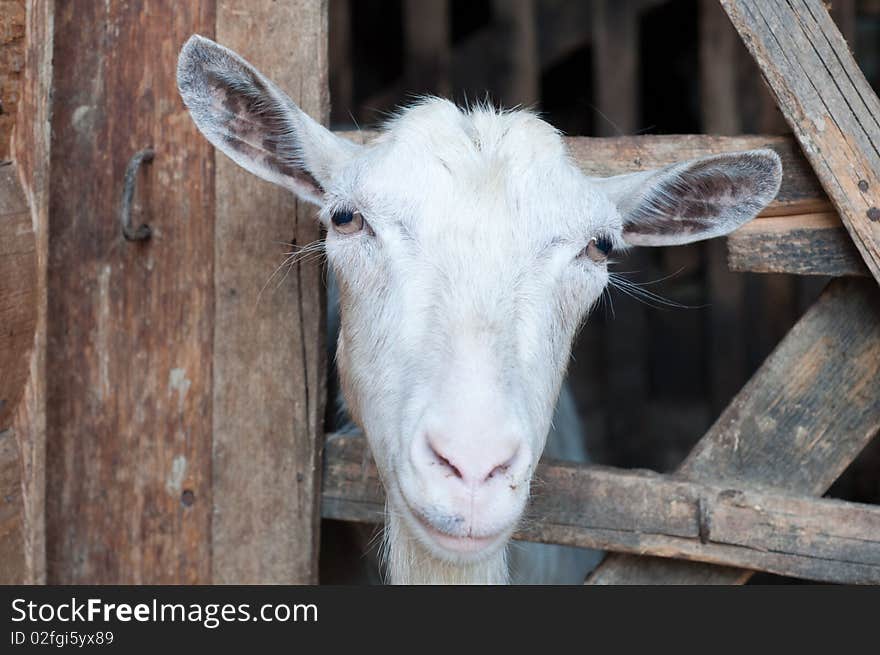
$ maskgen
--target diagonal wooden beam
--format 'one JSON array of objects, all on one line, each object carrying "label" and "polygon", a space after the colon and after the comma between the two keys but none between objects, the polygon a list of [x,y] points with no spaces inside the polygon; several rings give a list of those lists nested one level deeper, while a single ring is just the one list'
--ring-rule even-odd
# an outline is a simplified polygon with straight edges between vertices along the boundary
[{"label": "diagonal wooden beam", "polygon": [[880,281],[880,102],[853,58],[845,41],[820,0],[788,0],[784,2],[766,2],[762,0],[721,0],[722,5],[762,71],[785,117],[873,276]]},{"label": "diagonal wooden beam", "polygon": [[[817,495],[824,493],[880,428],[880,292],[872,281],[859,278],[845,278],[833,281],[810,310],[798,322],[697,445],[677,473],[684,478],[704,483],[772,487],[791,493]],[[625,555],[609,555],[587,582],[605,584],[733,584],[747,581],[750,571],[677,561],[662,561]]]}]

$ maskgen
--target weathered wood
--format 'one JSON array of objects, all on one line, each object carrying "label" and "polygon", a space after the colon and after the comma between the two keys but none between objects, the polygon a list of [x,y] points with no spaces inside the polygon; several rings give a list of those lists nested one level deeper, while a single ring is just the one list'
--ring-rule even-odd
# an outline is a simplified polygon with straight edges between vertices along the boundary
[{"label": "weathered wood", "polygon": [[46,377],[49,173],[51,144],[51,105],[54,4],[37,0],[26,0],[26,41],[24,71],[16,115],[23,117],[13,128],[12,152],[29,206],[36,253],[36,285],[35,298],[36,322],[33,347],[28,362],[29,376],[14,416],[12,430],[18,446],[21,507],[21,532],[23,543],[23,569],[19,579],[28,584],[41,584],[46,582],[46,541],[45,537]]},{"label": "weathered wood", "polygon": [[21,584],[28,580],[25,546],[25,519],[22,492],[23,467],[14,431],[10,429],[30,371],[29,364],[35,336],[37,313],[37,259],[31,214],[18,178],[15,164],[0,165],[0,583]]},{"label": "weathered wood", "polygon": [[10,152],[10,138],[15,123],[23,79],[26,44],[26,0],[0,0],[0,160],[8,159]]},{"label": "weathered wood", "polygon": [[29,372],[30,355],[34,341],[36,318],[37,267],[34,235],[31,214],[18,178],[16,166],[9,164],[0,167],[0,431],[11,426],[14,411],[22,395]]},{"label": "weathered wood", "polygon": [[[213,574],[214,583],[316,583],[320,511],[320,448],[325,386],[324,309],[320,262],[300,263],[259,294],[288,249],[278,243],[304,245],[321,238],[313,207],[298,203],[290,193],[257,179],[220,155],[216,160],[215,323],[214,329]],[[311,116],[325,123],[329,111],[327,59],[327,3],[301,0],[243,2],[220,0],[217,11],[217,41],[241,53],[294,99]],[[195,127],[186,128],[195,137]]]},{"label": "weathered wood", "polygon": [[[783,178],[779,194],[760,216],[770,216],[811,213],[831,210],[830,203],[797,144],[791,137],[777,136],[741,136],[733,137],[702,135],[643,135],[616,137],[566,137],[565,142],[573,160],[587,175],[600,177],[651,169],[687,159],[725,152],[732,152],[760,148],[771,148],[782,158]],[[367,130],[359,132],[339,132],[343,136],[359,142],[367,142],[377,134]]]},{"label": "weathered wood", "polygon": [[[53,583],[209,583],[211,564],[211,348],[213,317],[213,174],[211,148],[193,127],[177,92],[174,65],[180,47],[192,33],[212,34],[214,22],[213,3],[146,0],[140,2],[58,3],[55,19],[48,285],[47,498],[48,580]],[[155,147],[156,158],[138,174],[133,220],[152,225],[152,238],[145,242],[125,242],[117,218],[127,160],[147,145]]]},{"label": "weathered wood", "polygon": [[[536,472],[534,491],[522,528],[513,536],[518,539],[733,565],[821,581],[872,584],[880,582],[880,507],[833,500],[796,497],[768,490],[742,489],[686,481],[646,471],[623,470],[556,462],[542,462]],[[322,510],[326,518],[367,522],[382,522],[385,508],[381,482],[363,437],[338,435],[327,439]]]},{"label": "weathered wood", "polygon": [[768,273],[786,273],[800,275],[845,276],[852,275],[863,276],[870,275],[867,268],[836,213],[821,213],[796,216],[772,217],[752,221],[728,236],[727,240],[729,268],[734,271]]},{"label": "weathered wood", "polygon": [[[708,484],[782,489],[791,494],[819,495],[824,492],[880,429],[880,291],[873,282],[852,278],[834,280],[816,303],[795,326],[686,459],[677,474],[683,478]],[[663,564],[627,555],[610,555],[587,581],[593,583],[733,584],[745,582],[751,573],[733,568],[711,568],[704,564]]]},{"label": "weathered wood", "polygon": [[722,0],[722,4],[762,71],[776,98],[777,102],[872,274],[880,281],[880,102],[855,62],[846,43],[820,0],[791,0],[787,3],[750,0]]},{"label": "weathered wood", "polygon": [[21,466],[18,447],[12,430],[0,430],[0,584],[24,584],[28,582],[25,550],[24,515],[21,479]]}]

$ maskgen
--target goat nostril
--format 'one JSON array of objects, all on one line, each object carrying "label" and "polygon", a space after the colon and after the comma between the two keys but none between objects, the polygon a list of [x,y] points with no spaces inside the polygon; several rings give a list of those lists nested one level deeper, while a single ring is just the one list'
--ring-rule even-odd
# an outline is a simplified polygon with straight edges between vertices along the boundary
[{"label": "goat nostril", "polygon": [[429,447],[436,460],[458,478],[460,479],[463,477],[459,469],[451,463],[449,459],[444,456],[429,442]]},{"label": "goat nostril", "polygon": [[488,476],[486,478],[487,481],[493,478],[497,474],[502,474],[506,472],[510,467],[509,461],[505,463],[497,466],[489,472]]},{"label": "goat nostril", "polygon": [[487,482],[498,475],[503,475],[507,473],[518,459],[520,452],[518,447],[513,454],[505,461],[493,468],[484,479],[484,482]]}]

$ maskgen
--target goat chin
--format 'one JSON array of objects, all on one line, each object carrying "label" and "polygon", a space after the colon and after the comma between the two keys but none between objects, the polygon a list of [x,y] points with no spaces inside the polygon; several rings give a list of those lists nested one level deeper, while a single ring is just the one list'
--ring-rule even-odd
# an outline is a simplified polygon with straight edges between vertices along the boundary
[{"label": "goat chin", "polygon": [[509,583],[506,547],[491,555],[476,562],[464,564],[441,559],[430,553],[409,530],[400,518],[388,512],[383,538],[382,555],[387,582],[396,585],[441,584],[458,585],[476,584],[491,585],[503,585]]}]

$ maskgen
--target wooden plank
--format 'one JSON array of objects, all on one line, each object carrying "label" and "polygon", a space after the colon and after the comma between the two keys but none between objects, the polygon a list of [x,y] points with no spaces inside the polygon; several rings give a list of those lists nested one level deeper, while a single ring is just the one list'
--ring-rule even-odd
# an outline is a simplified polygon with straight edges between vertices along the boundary
[{"label": "wooden plank", "polygon": [[[774,216],[831,211],[831,205],[810,167],[793,138],[782,136],[736,136],[732,137],[704,135],[642,135],[617,137],[566,137],[565,142],[573,161],[588,175],[602,177],[657,168],[686,159],[721,153],[761,148],[771,148],[782,158],[783,178],[778,196],[760,216]],[[340,135],[362,143],[369,142],[377,133],[365,130],[360,132],[342,131]]]},{"label": "wooden plank", "polygon": [[819,213],[795,216],[773,217],[752,221],[728,236],[727,240],[729,268],[734,271],[768,273],[786,273],[798,275],[845,276],[864,276],[871,275],[836,213]]},{"label": "wooden plank", "polygon": [[[214,24],[213,3],[146,0],[133,3],[58,3],[55,24],[48,283],[47,497],[48,580],[53,583],[208,583],[211,569],[211,346],[213,318],[213,177],[210,145],[194,130],[177,93],[174,62],[181,45],[194,32],[211,34]],[[132,155],[149,144],[156,149],[156,160],[138,174],[133,221],[150,223],[154,236],[147,242],[126,242],[121,235],[118,214],[125,168]]]},{"label": "wooden plank", "polygon": [[22,395],[29,372],[30,353],[33,347],[36,323],[37,266],[34,233],[30,211],[17,175],[16,165],[8,164],[0,167],[0,327],[0,410],[0,431],[11,426],[13,414]]},{"label": "wooden plank", "polygon": [[[794,327],[695,448],[676,474],[684,479],[710,484],[781,489],[790,494],[821,495],[880,429],[880,292],[872,282],[855,278],[833,280],[818,301]],[[746,582],[751,573],[735,568],[713,568],[703,564],[663,563],[626,555],[612,555],[588,578],[589,583],[608,584],[640,583],[645,584],[730,584]]]},{"label": "wooden plank", "polygon": [[18,178],[15,164],[0,165],[0,584],[21,584],[29,580],[25,550],[25,520],[22,487],[23,466],[14,431],[10,429],[30,372],[30,360],[34,342],[37,316],[37,262],[32,217]]},{"label": "wooden plank", "polygon": [[[513,536],[518,539],[740,566],[821,581],[869,584],[880,582],[880,507],[833,500],[797,497],[767,490],[745,490],[687,481],[646,471],[623,470],[558,462],[541,462],[535,475],[538,480],[522,528]],[[326,518],[364,522],[382,522],[386,508],[380,478],[362,436],[336,435],[327,439],[322,510]]]},{"label": "wooden plank", "polygon": [[[214,333],[213,576],[214,583],[316,583],[320,512],[320,444],[325,390],[324,309],[320,262],[298,263],[280,286],[272,283],[260,297],[260,292],[287,249],[277,243],[309,244],[321,237],[313,207],[300,203],[288,192],[257,179],[223,156],[216,158],[217,213],[214,270],[216,324]],[[327,78],[327,3],[299,0],[243,2],[220,0],[217,10],[217,40],[242,54],[319,121],[327,122],[329,109]]]},{"label": "wooden plank", "polygon": [[13,430],[0,430],[0,583],[7,585],[24,584],[28,582],[25,550],[24,513],[21,479],[21,465],[18,447]]},{"label": "wooden plank", "polygon": [[54,24],[54,4],[37,0],[25,0],[25,60],[17,114],[28,119],[16,122],[12,142],[12,152],[29,206],[36,258],[36,287],[35,294],[36,322],[33,348],[29,357],[27,382],[13,418],[12,432],[18,447],[21,507],[21,531],[23,542],[23,571],[19,579],[28,584],[43,584],[46,580],[45,512],[46,404],[47,286],[48,246],[49,171],[51,144],[51,113],[52,63]]},{"label": "wooden plank", "polygon": [[845,41],[820,0],[792,0],[786,3],[768,3],[755,0],[722,0],[722,4],[762,71],[776,98],[777,102],[872,274],[880,281],[880,102],[856,64]]},{"label": "wooden plank", "polygon": [[26,0],[0,0],[0,161],[9,158],[11,133],[15,124],[24,71],[26,42]]}]

